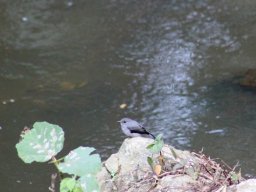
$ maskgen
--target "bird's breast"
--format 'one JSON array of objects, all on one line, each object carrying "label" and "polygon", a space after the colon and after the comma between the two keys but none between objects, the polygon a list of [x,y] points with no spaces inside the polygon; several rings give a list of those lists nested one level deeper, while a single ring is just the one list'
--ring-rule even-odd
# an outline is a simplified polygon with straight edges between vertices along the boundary
[{"label": "bird's breast", "polygon": [[131,132],[130,131],[127,127],[122,126],[121,128],[124,134],[127,134],[125,135],[130,136]]}]

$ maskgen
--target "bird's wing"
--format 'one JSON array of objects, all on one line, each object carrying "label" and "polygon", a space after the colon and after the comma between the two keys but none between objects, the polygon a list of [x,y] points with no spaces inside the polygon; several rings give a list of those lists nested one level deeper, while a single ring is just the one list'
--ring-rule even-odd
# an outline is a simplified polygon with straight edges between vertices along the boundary
[{"label": "bird's wing", "polygon": [[132,134],[133,133],[148,134],[147,130],[142,126],[142,125],[138,124],[138,125],[133,127],[129,127],[129,128]]},{"label": "bird's wing", "polygon": [[154,140],[156,137],[145,129],[142,125],[138,124],[135,125],[137,126],[133,126],[129,127],[130,132],[133,133],[143,134],[150,135]]},{"label": "bird's wing", "polygon": [[129,127],[130,130],[139,131],[144,131],[145,129],[141,124],[135,123],[137,124],[134,124],[130,126]]}]

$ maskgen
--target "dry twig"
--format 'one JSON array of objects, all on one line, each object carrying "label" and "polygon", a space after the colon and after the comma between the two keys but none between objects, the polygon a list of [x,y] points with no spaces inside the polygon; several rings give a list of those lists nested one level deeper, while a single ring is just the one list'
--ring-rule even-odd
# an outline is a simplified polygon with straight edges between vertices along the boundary
[{"label": "dry twig", "polygon": [[50,191],[52,192],[56,192],[55,183],[56,183],[56,179],[58,175],[57,173],[53,173],[51,176],[51,184],[49,188]]}]

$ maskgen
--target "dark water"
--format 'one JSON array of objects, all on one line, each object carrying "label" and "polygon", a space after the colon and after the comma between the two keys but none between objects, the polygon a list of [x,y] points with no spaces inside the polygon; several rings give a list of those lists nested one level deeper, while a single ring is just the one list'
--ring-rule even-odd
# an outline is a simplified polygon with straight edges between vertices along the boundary
[{"label": "dark water", "polygon": [[[236,0],[204,1],[199,0],[141,1],[126,0],[84,1],[80,0],[68,1],[14,1],[0,0],[0,7],[0,127],[0,181],[2,191],[47,191],[50,181],[50,174],[55,171],[50,165],[34,163],[26,166],[17,156],[15,145],[19,139],[19,134],[25,125],[32,126],[35,121],[48,121],[62,126],[65,131],[65,148],[62,155],[81,145],[94,146],[105,160],[109,154],[117,151],[124,138],[116,121],[125,116],[129,116],[143,123],[155,134],[163,133],[166,142],[178,148],[197,151],[202,149],[212,157],[220,157],[231,165],[239,161],[244,174],[256,175],[256,91],[240,87],[238,81],[247,69],[256,67],[256,36],[256,2],[251,0],[242,1]],[[118,106],[125,103],[128,108],[122,109]]]}]

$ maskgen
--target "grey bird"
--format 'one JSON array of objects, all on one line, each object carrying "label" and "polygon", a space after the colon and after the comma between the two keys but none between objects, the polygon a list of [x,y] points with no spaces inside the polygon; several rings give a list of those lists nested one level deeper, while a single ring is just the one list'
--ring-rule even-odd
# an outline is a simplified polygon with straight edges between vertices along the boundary
[{"label": "grey bird", "polygon": [[143,126],[136,121],[129,118],[122,118],[119,122],[121,126],[121,128],[124,134],[130,137],[143,137],[148,136],[153,138],[154,140],[155,138],[155,136],[147,131]]}]

